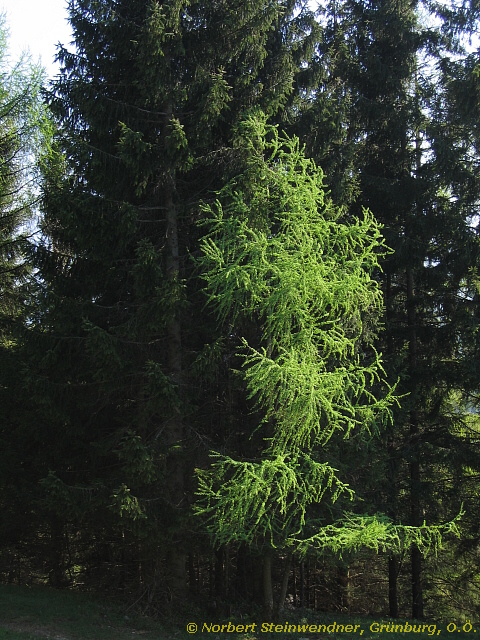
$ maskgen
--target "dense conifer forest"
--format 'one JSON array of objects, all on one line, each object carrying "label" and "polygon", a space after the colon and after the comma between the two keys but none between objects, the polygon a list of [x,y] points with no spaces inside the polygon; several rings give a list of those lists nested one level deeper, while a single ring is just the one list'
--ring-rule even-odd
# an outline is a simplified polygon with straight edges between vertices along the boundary
[{"label": "dense conifer forest", "polygon": [[480,126],[480,7],[476,1],[344,0],[308,4],[294,0],[69,0],[69,14],[76,46],[57,50],[62,72],[49,84],[25,61],[9,69],[4,24],[0,45],[0,581],[18,584],[40,583],[112,594],[152,616],[194,605],[219,615],[261,611],[266,620],[280,616],[285,607],[397,617],[449,619],[480,615]]}]

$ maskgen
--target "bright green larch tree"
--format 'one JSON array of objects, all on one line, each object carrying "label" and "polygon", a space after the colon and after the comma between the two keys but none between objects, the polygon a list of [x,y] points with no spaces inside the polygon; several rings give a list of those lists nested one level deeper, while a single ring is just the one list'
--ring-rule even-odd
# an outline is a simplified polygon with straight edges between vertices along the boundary
[{"label": "bright green larch tree", "polygon": [[205,206],[207,235],[202,240],[203,255],[197,261],[206,283],[205,292],[220,321],[237,341],[238,371],[257,421],[251,449],[237,452],[237,456],[215,454],[211,469],[199,473],[199,514],[204,516],[217,544],[242,541],[263,549],[265,610],[268,616],[272,612],[271,557],[275,549],[299,552],[331,550],[340,554],[364,546],[397,548],[415,538],[420,547],[437,542],[440,530],[392,526],[387,517],[363,512],[355,501],[355,493],[328,458],[334,442],[341,452],[343,440],[357,439],[357,445],[379,433],[389,421],[394,392],[385,385],[380,355],[366,341],[362,325],[367,314],[382,312],[381,289],[372,275],[386,249],[377,223],[366,208],[361,217],[344,223],[340,212],[324,192],[322,171],[306,158],[297,138],[283,136],[259,114],[248,117],[239,129],[238,142],[244,156],[244,171],[219,192],[216,204]]}]

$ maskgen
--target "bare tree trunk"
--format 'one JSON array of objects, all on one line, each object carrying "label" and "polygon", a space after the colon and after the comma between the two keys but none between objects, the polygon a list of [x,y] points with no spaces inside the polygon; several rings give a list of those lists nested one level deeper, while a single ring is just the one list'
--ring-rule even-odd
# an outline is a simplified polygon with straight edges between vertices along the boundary
[{"label": "bare tree trunk", "polygon": [[412,571],[412,617],[415,619],[423,619],[423,596],[422,573],[422,556],[420,551],[416,545],[412,545],[411,555]]},{"label": "bare tree trunk", "polygon": [[[419,423],[418,414],[414,406],[410,416],[410,435],[413,452],[413,458],[410,465],[411,487],[411,518],[413,526],[420,526],[422,522],[422,512],[420,496],[421,480],[419,433]],[[416,308],[415,307],[414,272],[410,266],[407,270],[407,309],[410,338],[409,342],[410,376],[411,381],[415,379],[417,364]],[[417,545],[413,544],[411,550],[412,588],[412,615],[415,620],[424,618],[423,607],[422,562],[422,555]],[[417,125],[415,139],[416,163],[416,178],[420,175],[422,153],[420,133]],[[419,104],[419,97],[417,67],[417,60],[414,68],[416,103]]]},{"label": "bare tree trunk", "polygon": [[305,607],[305,586],[304,582],[305,578],[304,564],[304,560],[303,559],[300,563],[300,607],[303,608]]},{"label": "bare tree trunk", "polygon": [[[396,449],[393,430],[387,436],[388,471],[387,476],[388,482],[389,504],[388,514],[396,524],[397,512],[397,498],[398,452]],[[397,587],[398,571],[398,559],[394,554],[388,557],[388,579],[389,613],[390,617],[394,618],[398,618],[398,591]],[[392,319],[391,303],[390,300],[392,296],[392,277],[390,267],[385,268],[386,278],[386,289],[385,293],[386,303],[386,318],[388,327]],[[387,356],[393,355],[393,337],[391,329],[389,328],[386,348]]]},{"label": "bare tree trunk", "polygon": [[307,608],[311,608],[311,583],[310,579],[311,575],[311,561],[309,557],[306,564],[305,579],[305,585],[306,591],[305,595],[306,605]]},{"label": "bare tree trunk", "polygon": [[225,545],[224,558],[224,597],[228,599],[229,591],[230,566],[230,549],[229,544]]},{"label": "bare tree trunk", "polygon": [[[412,445],[413,457],[410,466],[410,479],[411,520],[412,526],[421,526],[421,507],[419,494],[421,479],[418,436],[419,432],[418,419],[418,413],[414,407],[410,413],[410,437]],[[410,267],[407,271],[407,313],[409,332],[409,359],[410,379],[414,379],[417,361],[416,322],[414,292],[414,273]],[[412,544],[411,551],[412,593],[412,618],[417,619],[423,619],[422,558],[421,553],[416,544]]]},{"label": "bare tree trunk", "polygon": [[213,600],[214,596],[214,572],[212,555],[210,555],[209,560],[209,597],[211,601]]},{"label": "bare tree trunk", "polygon": [[246,599],[248,598],[247,573],[247,550],[246,546],[243,542],[239,548],[237,553],[236,560],[236,566],[235,587],[237,592],[241,598]]},{"label": "bare tree trunk", "polygon": [[292,591],[293,603],[294,607],[297,607],[297,591],[296,570],[295,559],[293,556],[292,563]]},{"label": "bare tree trunk", "polygon": [[272,551],[269,549],[264,552],[263,567],[263,596],[264,616],[266,621],[271,620],[273,616],[274,603],[273,598],[272,569]]},{"label": "bare tree trunk", "polygon": [[50,537],[49,562],[50,566],[49,579],[49,583],[52,587],[59,588],[67,586],[68,582],[68,579],[65,572],[65,566],[63,554],[64,548],[64,531],[63,524],[58,517],[52,515],[50,526]]},{"label": "bare tree trunk", "polygon": [[[412,590],[412,617],[415,619],[423,619],[423,596],[422,573],[422,555],[417,545],[412,543],[411,552]],[[411,502],[412,526],[421,526],[421,514],[420,501],[415,493],[418,489],[420,482],[420,466],[418,460],[414,460],[411,464],[411,477],[412,495]]]},{"label": "bare tree trunk", "polygon": [[258,558],[250,557],[249,568],[249,578],[250,579],[253,587],[252,591],[253,601],[256,603],[261,602],[263,603],[264,596],[263,585],[263,575],[264,571],[263,562],[263,557]]},{"label": "bare tree trunk", "polygon": [[398,618],[399,613],[398,610],[398,596],[397,589],[398,567],[398,562],[396,556],[391,555],[388,559],[389,592],[389,616],[392,618]]},{"label": "bare tree trunk", "polygon": [[224,548],[223,546],[215,551],[215,596],[217,600],[222,600],[224,597]]},{"label": "bare tree trunk", "polygon": [[337,569],[337,582],[339,589],[340,598],[339,599],[339,604],[342,609],[348,609],[350,605],[349,601],[350,599],[350,575],[349,568],[344,566],[339,566]]},{"label": "bare tree trunk", "polygon": [[[184,508],[184,467],[182,455],[183,437],[183,424],[180,408],[176,407],[169,421],[166,431],[166,445],[170,451],[167,462],[167,477],[169,497],[173,510],[180,514]],[[167,246],[166,263],[166,275],[173,287],[179,279],[180,275],[179,240],[178,233],[178,215],[174,200],[175,184],[175,174],[173,169],[167,176],[167,183],[164,188],[167,226],[166,233]],[[169,376],[177,389],[177,393],[181,396],[182,378],[182,353],[181,322],[178,308],[173,311],[167,326],[167,363]],[[177,537],[168,551],[168,570],[172,593],[176,598],[185,596],[187,583],[186,576],[186,553],[183,540]],[[171,106],[166,109],[167,113],[165,124],[164,136],[166,137],[168,125],[172,114]]]},{"label": "bare tree trunk", "polygon": [[288,583],[292,562],[292,553],[288,553],[286,557],[283,575],[281,588],[279,596],[278,603],[276,609],[276,618],[283,612],[288,588]]},{"label": "bare tree trunk", "polygon": [[194,562],[194,554],[190,551],[188,554],[188,566],[189,586],[190,590],[194,593],[197,589],[197,586],[195,569]]}]

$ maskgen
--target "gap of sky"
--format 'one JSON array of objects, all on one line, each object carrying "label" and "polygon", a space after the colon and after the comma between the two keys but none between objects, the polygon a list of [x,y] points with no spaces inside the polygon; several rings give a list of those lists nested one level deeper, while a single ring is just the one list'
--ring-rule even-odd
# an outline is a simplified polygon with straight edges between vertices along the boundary
[{"label": "gap of sky", "polygon": [[67,0],[0,0],[0,13],[5,16],[6,25],[9,31],[9,48],[10,58],[13,63],[18,60],[23,52],[29,52],[34,63],[40,62],[45,69],[48,77],[52,78],[59,72],[59,66],[54,61],[56,50],[56,45],[59,41],[68,48],[73,38],[70,26],[67,19]]}]

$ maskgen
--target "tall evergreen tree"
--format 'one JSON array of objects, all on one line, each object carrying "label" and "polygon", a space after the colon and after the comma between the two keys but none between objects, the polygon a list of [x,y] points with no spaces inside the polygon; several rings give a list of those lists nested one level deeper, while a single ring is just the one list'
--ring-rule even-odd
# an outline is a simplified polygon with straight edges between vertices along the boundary
[{"label": "tall evergreen tree", "polygon": [[[437,405],[445,405],[456,437],[455,443],[448,446],[449,458],[454,471],[444,491],[444,500],[463,499],[466,512],[463,523],[462,540],[453,550],[451,567],[440,568],[442,579],[452,585],[446,589],[454,602],[459,595],[465,606],[474,607],[476,591],[473,575],[476,570],[475,548],[478,529],[477,482],[479,446],[477,413],[479,380],[478,373],[478,268],[479,254],[478,231],[478,205],[480,201],[478,116],[479,110],[478,71],[478,51],[469,54],[463,46],[477,31],[478,10],[472,3],[452,10],[436,7],[443,22],[443,31],[451,42],[456,56],[444,54],[438,66],[435,89],[429,96],[428,106],[432,113],[428,131],[432,154],[429,171],[439,188],[434,210],[442,222],[441,230],[432,246],[429,261],[436,273],[436,284],[443,291],[434,297],[443,328],[443,338],[447,337],[450,347],[449,357],[437,364],[443,384],[437,386],[434,397]],[[448,444],[447,427],[444,422],[440,426],[443,442]]]},{"label": "tall evergreen tree", "polygon": [[282,44],[274,41],[275,28],[293,7],[273,2],[236,3],[72,0],[68,5],[77,51],[59,50],[62,71],[49,100],[58,122],[57,145],[46,163],[42,228],[44,238],[35,261],[44,282],[43,312],[35,339],[43,347],[32,375],[33,392],[43,408],[44,439],[56,442],[45,455],[51,473],[43,481],[52,518],[52,541],[61,534],[66,518],[82,517],[91,540],[110,534],[121,549],[138,549],[139,535],[151,561],[146,579],[151,599],[164,570],[171,594],[185,590],[185,557],[191,538],[187,525],[193,468],[212,442],[231,437],[232,409],[212,420],[218,402],[227,393],[224,381],[218,379],[224,336],[218,335],[199,291],[201,286],[189,256],[199,250],[199,204],[234,171],[238,151],[232,143],[235,129],[245,110],[257,106],[272,114],[281,108],[292,85],[294,70],[287,32]]},{"label": "tall evergreen tree", "polygon": [[[434,168],[437,160],[424,152],[432,143],[432,111],[427,110],[427,99],[434,87],[431,72],[433,64],[420,67],[420,60],[434,56],[449,43],[442,40],[440,32],[422,26],[419,19],[420,4],[382,1],[369,3],[351,1],[329,4],[326,17],[325,38],[318,46],[331,62],[328,75],[307,101],[307,112],[317,113],[310,130],[309,151],[321,164],[323,155],[335,141],[335,135],[321,144],[312,132],[321,129],[321,111],[330,87],[335,87],[342,100],[344,118],[335,131],[346,133],[340,138],[337,164],[346,158],[351,164],[351,183],[358,193],[358,203],[369,207],[382,225],[387,245],[394,250],[383,265],[382,283],[386,308],[385,320],[386,330],[380,337],[386,370],[391,381],[400,377],[399,394],[405,393],[401,409],[395,411],[393,428],[386,433],[385,456],[387,487],[380,495],[393,519],[409,517],[412,525],[417,526],[426,518],[432,522],[459,509],[461,505],[441,498],[428,471],[437,464],[445,465],[444,447],[455,450],[455,427],[451,402],[455,403],[455,387],[463,384],[462,379],[452,380],[452,363],[459,363],[458,340],[463,330],[460,315],[444,315],[453,298],[464,308],[468,301],[461,302],[462,277],[467,275],[466,256],[471,269],[476,263],[476,250],[465,252],[465,240],[472,248],[477,242],[469,228],[467,208],[460,209],[457,217],[445,209],[445,189]],[[423,617],[422,558],[419,549],[413,544],[411,552],[412,591],[412,613],[414,617]],[[391,556],[389,562],[390,614],[398,615],[396,584],[398,569],[395,557]],[[406,489],[409,495],[409,506],[399,499]],[[440,126],[450,127],[449,121],[441,120]],[[452,277],[457,268],[461,278]],[[452,456],[449,476],[454,468]],[[406,487],[405,472],[410,476]],[[442,239],[448,239],[449,249]]]}]

